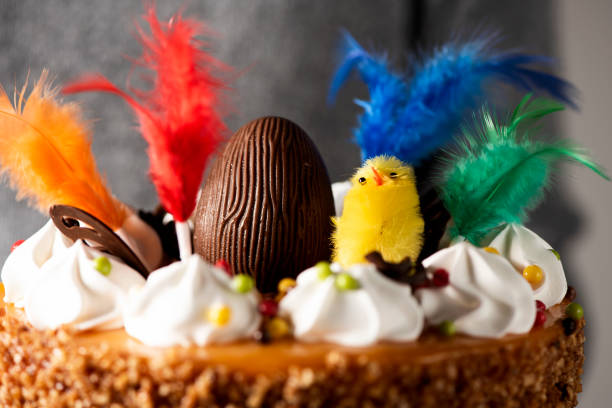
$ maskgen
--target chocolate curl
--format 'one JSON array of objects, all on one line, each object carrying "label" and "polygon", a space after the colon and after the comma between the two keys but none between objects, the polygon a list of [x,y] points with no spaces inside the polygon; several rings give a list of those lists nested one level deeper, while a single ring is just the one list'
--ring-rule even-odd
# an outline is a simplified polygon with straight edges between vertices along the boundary
[{"label": "chocolate curl", "polygon": [[365,257],[368,262],[376,266],[377,270],[390,279],[397,281],[401,283],[408,284],[415,290],[415,288],[423,286],[427,281],[426,272],[420,263],[413,264],[412,260],[408,257],[396,264],[387,262],[384,260],[379,252],[374,251],[366,255]]},{"label": "chocolate curl", "polygon": [[50,215],[55,225],[65,236],[74,241],[81,239],[89,246],[93,243],[97,244],[94,248],[108,253],[121,259],[129,266],[138,272],[146,279],[149,273],[147,269],[138,257],[120,237],[101,221],[92,215],[84,211],[74,207],[65,205],[53,205],[49,211]]}]

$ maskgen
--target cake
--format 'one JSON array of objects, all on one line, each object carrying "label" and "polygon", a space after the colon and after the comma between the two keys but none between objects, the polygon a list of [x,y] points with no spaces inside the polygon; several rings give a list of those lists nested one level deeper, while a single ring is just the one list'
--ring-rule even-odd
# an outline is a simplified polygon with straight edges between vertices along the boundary
[{"label": "cake", "polygon": [[[195,36],[202,32],[202,23],[177,15],[168,22],[159,22],[152,7],[145,17],[151,32],[140,31],[144,48],[141,63],[153,71],[153,92],[126,93],[102,77],[88,77],[63,87],[65,93],[98,90],[119,94],[133,108],[149,148],[152,178],[163,208],[151,214],[131,208],[112,195],[90,152],[89,132],[76,105],[60,101],[43,74],[28,97],[14,107],[2,89],[0,99],[0,165],[15,189],[51,218],[33,237],[17,242],[2,269],[0,312],[0,404],[7,406],[182,406],[270,407],[365,406],[378,407],[501,406],[573,407],[581,390],[585,320],[574,289],[568,288],[559,253],[523,224],[527,211],[539,202],[554,163],[568,157],[606,176],[582,151],[568,142],[544,142],[519,129],[526,123],[563,108],[558,103],[526,96],[505,123],[484,108],[462,135],[456,135],[465,110],[476,109],[486,95],[481,84],[500,78],[530,89],[541,89],[570,104],[569,83],[523,66],[539,58],[515,53],[489,53],[481,38],[463,45],[449,44],[418,66],[410,84],[389,70],[385,60],[371,56],[346,33],[342,61],[332,85],[333,94],[356,68],[372,94],[354,132],[364,161],[350,180],[332,186],[322,158],[305,131],[291,120],[273,116],[253,120],[237,131],[220,151],[199,193],[204,170],[223,139],[222,74],[230,69],[203,52]],[[457,149],[442,152],[451,142]]]},{"label": "cake", "polygon": [[142,346],[121,329],[101,332],[73,333],[64,328],[51,331],[37,331],[28,324],[21,310],[2,303],[0,310],[0,342],[2,378],[0,385],[0,402],[6,406],[166,406],[179,407],[202,406],[374,406],[378,407],[417,406],[433,407],[438,406],[575,406],[581,387],[580,377],[583,363],[584,319],[580,320],[571,332],[563,328],[562,309],[566,302],[550,310],[546,326],[524,335],[511,335],[499,340],[461,336],[448,340],[432,332],[424,335],[418,341],[402,344],[384,343],[364,348],[343,347],[327,343],[305,344],[287,340],[266,344],[250,341],[227,345],[188,348],[178,347],[163,349]]}]

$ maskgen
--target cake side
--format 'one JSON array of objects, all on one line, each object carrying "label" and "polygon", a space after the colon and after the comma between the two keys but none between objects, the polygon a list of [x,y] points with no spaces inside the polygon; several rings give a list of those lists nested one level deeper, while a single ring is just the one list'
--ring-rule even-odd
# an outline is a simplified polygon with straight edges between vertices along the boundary
[{"label": "cake side", "polygon": [[[247,407],[344,406],[399,407],[476,406],[483,405],[506,407],[574,407],[581,388],[580,377],[583,363],[584,319],[579,320],[574,332],[566,336],[562,323],[562,304],[550,310],[549,325],[524,335],[507,336],[498,340],[469,338],[461,336],[446,340],[433,333],[425,333],[418,342],[402,344],[382,343],[365,351],[326,344],[309,344],[290,341],[261,345],[251,342],[246,349],[242,343],[217,347],[227,362],[215,358],[215,349],[178,347],[148,352],[117,343],[117,333],[123,333],[124,341],[129,341],[123,330],[115,331],[115,341],[104,341],[101,335],[94,341],[85,334],[76,334],[63,329],[39,332],[24,321],[22,311],[1,303],[0,308],[0,401],[4,406],[116,406],[139,407],[169,406],[176,407],[219,406]],[[276,356],[280,356],[267,371],[263,367]],[[232,349],[244,351],[232,360]],[[254,368],[252,363],[257,354],[259,363]]]}]

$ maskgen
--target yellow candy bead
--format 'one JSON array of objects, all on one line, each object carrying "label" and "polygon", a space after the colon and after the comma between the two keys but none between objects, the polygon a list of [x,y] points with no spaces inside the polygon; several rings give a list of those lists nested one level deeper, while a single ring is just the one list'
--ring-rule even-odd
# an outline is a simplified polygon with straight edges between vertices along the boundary
[{"label": "yellow candy bead", "polygon": [[290,278],[284,278],[279,282],[278,287],[278,291],[283,294],[288,292],[291,289],[296,286],[296,282],[294,279]]},{"label": "yellow candy bead", "polygon": [[500,253],[496,248],[492,247],[484,247],[483,249],[487,252],[498,255],[500,255]]},{"label": "yellow candy bead", "polygon": [[537,285],[541,283],[544,277],[543,270],[539,266],[535,265],[529,265],[524,268],[522,273],[524,278],[532,285]]},{"label": "yellow candy bead", "polygon": [[274,317],[267,322],[266,326],[266,330],[271,339],[276,339],[281,338],[286,336],[289,334],[290,330],[289,324],[283,319],[278,317]]},{"label": "yellow candy bead", "polygon": [[208,309],[206,313],[206,319],[215,326],[220,327],[227,325],[231,319],[232,314],[231,310],[228,306],[222,305],[214,306]]}]

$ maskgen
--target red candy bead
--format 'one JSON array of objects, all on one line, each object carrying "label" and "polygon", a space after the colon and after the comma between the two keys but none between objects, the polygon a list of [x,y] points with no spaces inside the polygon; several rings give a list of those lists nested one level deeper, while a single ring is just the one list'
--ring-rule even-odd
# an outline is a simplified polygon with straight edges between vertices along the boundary
[{"label": "red candy bead", "polygon": [[12,252],[25,241],[21,239],[22,240],[18,240],[14,242],[12,246],[10,251]]},{"label": "red candy bead", "polygon": [[536,313],[536,319],[535,317],[534,327],[542,327],[545,323],[547,319],[547,317],[545,311],[541,310],[538,310]]},{"label": "red candy bead", "polygon": [[536,310],[539,311],[545,311],[546,309],[546,307],[544,303],[539,300],[537,300],[535,301],[536,305]]},{"label": "red candy bead", "polygon": [[264,299],[259,305],[259,310],[262,315],[269,316],[274,316],[277,314],[278,310],[278,306],[277,302],[271,299]]},{"label": "red candy bead", "polygon": [[433,272],[432,282],[433,286],[438,287],[444,287],[448,285],[449,283],[449,276],[448,272],[444,269],[438,269]]},{"label": "red candy bead", "polygon": [[215,264],[215,267],[222,269],[231,277],[233,276],[233,273],[231,267],[227,261],[223,259],[219,259]]}]

